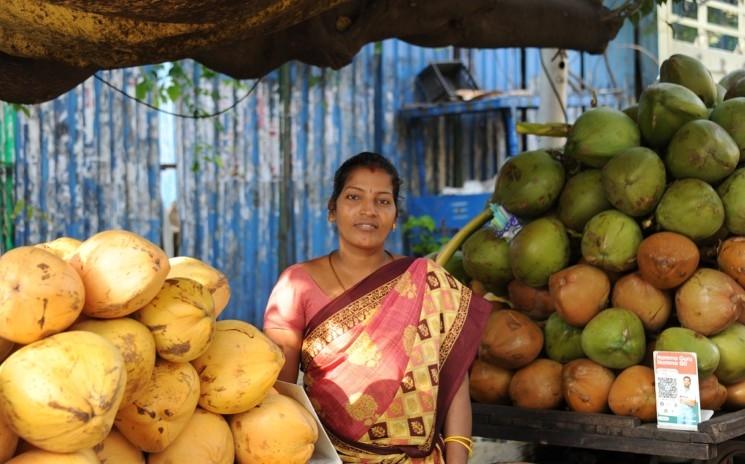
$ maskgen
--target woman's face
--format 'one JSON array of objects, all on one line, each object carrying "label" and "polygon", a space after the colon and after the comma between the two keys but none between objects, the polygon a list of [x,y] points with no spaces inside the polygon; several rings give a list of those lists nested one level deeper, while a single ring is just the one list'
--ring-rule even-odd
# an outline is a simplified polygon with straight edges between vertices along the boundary
[{"label": "woman's face", "polygon": [[366,249],[383,247],[385,241],[395,222],[397,215],[397,210],[394,200],[393,188],[391,176],[383,170],[364,167],[359,167],[351,172],[336,202],[335,211],[330,211],[330,218],[336,222],[339,234],[340,241],[352,246]]}]

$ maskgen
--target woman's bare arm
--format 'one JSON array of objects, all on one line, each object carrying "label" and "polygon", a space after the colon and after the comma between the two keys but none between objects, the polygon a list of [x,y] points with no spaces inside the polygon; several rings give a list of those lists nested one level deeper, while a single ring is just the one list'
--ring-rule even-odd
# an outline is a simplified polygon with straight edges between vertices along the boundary
[{"label": "woman's bare arm", "polygon": [[[469,379],[467,374],[458,389],[452,401],[447,413],[444,426],[444,436],[464,436],[470,438],[472,430],[472,416],[469,389]],[[445,446],[445,462],[448,464],[465,464],[468,460],[468,450],[459,443],[449,442]]]},{"label": "woman's bare arm", "polygon": [[275,343],[281,348],[285,356],[285,363],[281,370],[278,378],[283,381],[292,383],[296,383],[298,379],[300,354],[302,343],[302,334],[289,329],[265,329],[265,334]]}]

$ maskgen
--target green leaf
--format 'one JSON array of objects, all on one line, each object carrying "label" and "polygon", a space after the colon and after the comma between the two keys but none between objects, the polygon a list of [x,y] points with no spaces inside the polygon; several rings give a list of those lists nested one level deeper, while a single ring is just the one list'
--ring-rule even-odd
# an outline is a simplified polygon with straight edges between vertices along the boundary
[{"label": "green leaf", "polygon": [[18,104],[14,103],[10,104],[11,108],[17,112],[23,113],[26,117],[30,117],[31,116],[31,112],[29,108],[25,105]]},{"label": "green leaf", "polygon": [[177,101],[181,95],[181,87],[177,85],[173,84],[166,89],[167,97],[173,102]]},{"label": "green leaf", "polygon": [[194,173],[196,173],[200,171],[200,165],[199,161],[195,160],[194,160],[191,167],[191,171]]},{"label": "green leaf", "polygon": [[135,91],[135,95],[139,100],[145,100],[151,88],[152,84],[149,80],[142,80],[136,84]]},{"label": "green leaf", "polygon": [[214,71],[202,65],[201,68],[202,77],[209,79],[216,77],[218,74]]}]

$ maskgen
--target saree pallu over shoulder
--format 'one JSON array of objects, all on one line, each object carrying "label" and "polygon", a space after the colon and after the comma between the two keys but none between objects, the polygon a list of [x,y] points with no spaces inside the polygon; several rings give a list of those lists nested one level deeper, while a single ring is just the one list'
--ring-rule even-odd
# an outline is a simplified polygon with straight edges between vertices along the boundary
[{"label": "saree pallu over shoulder", "polygon": [[475,355],[490,305],[456,280],[442,268],[430,260],[407,258],[389,263],[328,304],[311,320],[306,328],[301,358],[307,392],[344,462],[406,463],[442,463],[439,441],[447,410]]}]

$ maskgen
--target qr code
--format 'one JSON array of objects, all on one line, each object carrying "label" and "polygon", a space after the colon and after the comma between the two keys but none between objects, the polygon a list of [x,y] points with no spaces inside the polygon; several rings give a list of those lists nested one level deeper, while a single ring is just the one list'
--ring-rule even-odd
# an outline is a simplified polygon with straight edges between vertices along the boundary
[{"label": "qr code", "polygon": [[675,378],[669,377],[662,377],[658,379],[657,388],[657,393],[659,398],[670,399],[674,399],[677,395],[677,382]]}]

